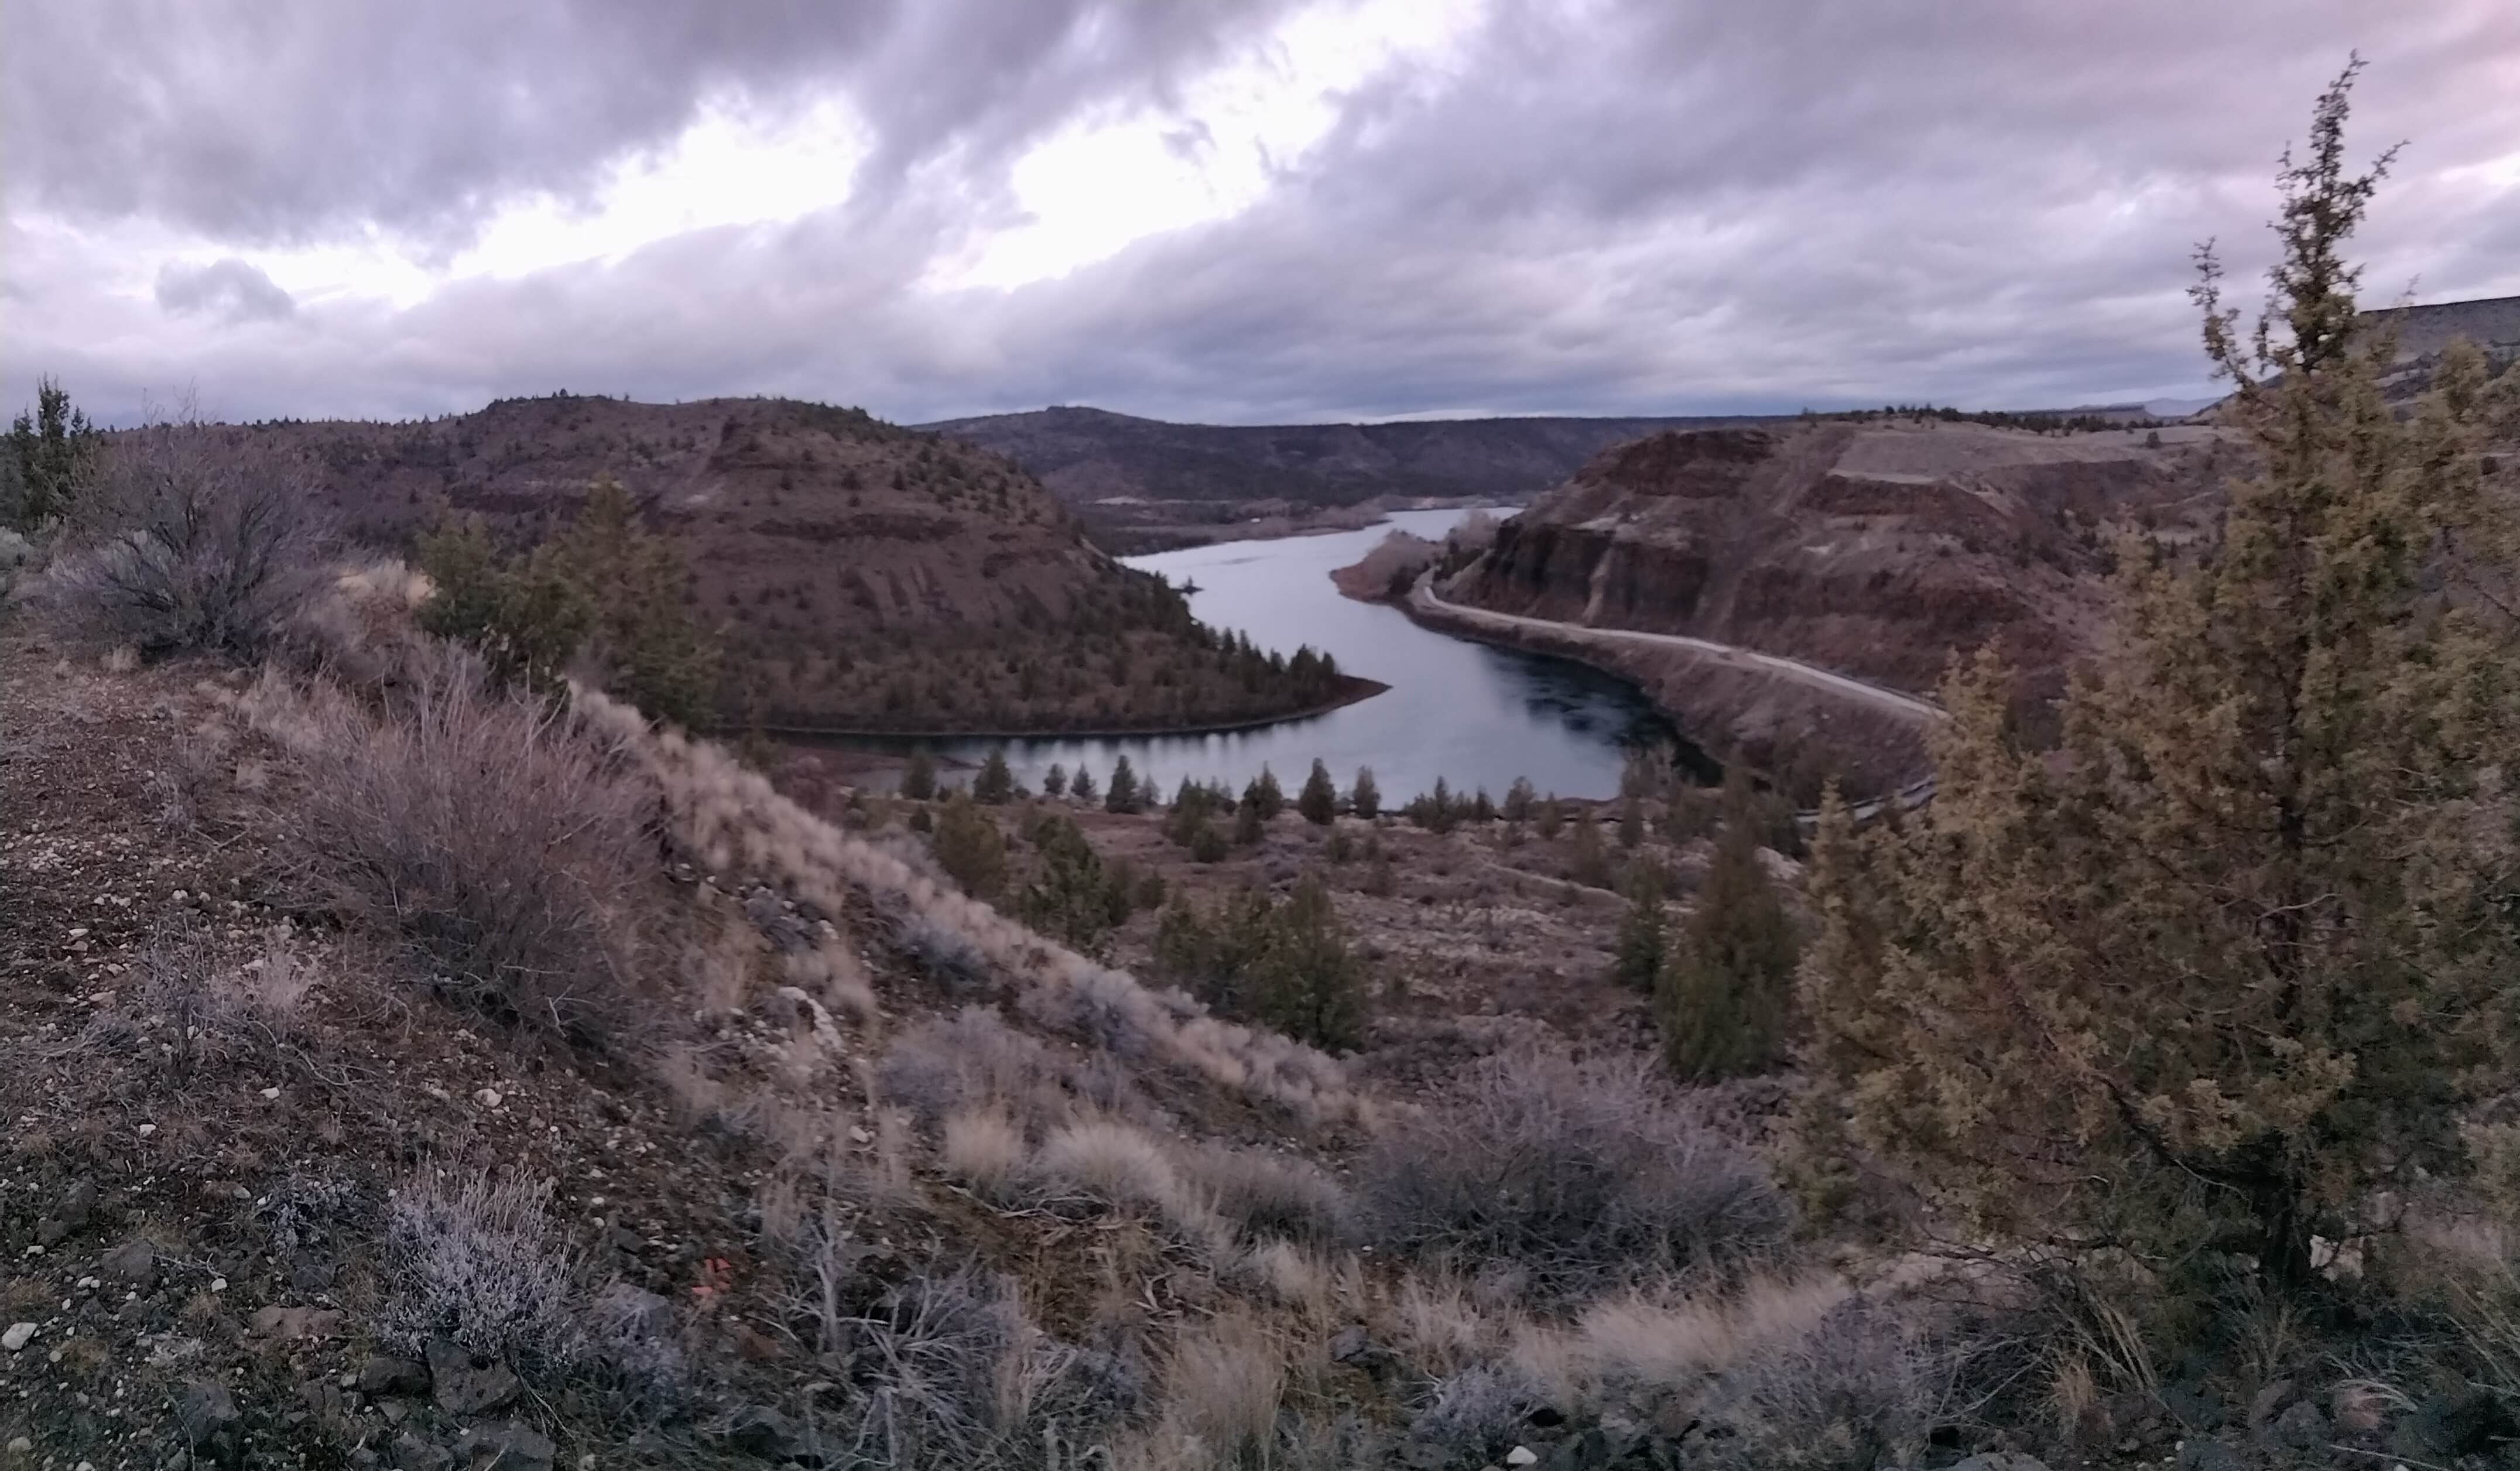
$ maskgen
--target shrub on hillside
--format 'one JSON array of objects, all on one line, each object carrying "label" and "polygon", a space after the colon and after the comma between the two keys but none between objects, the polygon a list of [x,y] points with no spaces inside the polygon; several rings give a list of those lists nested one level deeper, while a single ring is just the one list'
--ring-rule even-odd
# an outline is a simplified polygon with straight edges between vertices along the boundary
[{"label": "shrub on hillside", "polygon": [[1778,1063],[1782,1056],[1801,940],[1777,886],[1763,864],[1753,830],[1737,820],[1727,825],[1688,920],[1668,944],[1655,981],[1655,1011],[1670,1065],[1682,1077],[1705,1082],[1756,1072]]},{"label": "shrub on hillside", "polygon": [[1731,1471],[1866,1471],[1874,1466],[1912,1464],[1934,1431],[1948,1422],[1958,1409],[1963,1356],[1920,1328],[1914,1309],[1892,1309],[1857,1296],[1837,1305],[1807,1332],[1779,1336],[1759,1346],[1716,1376],[1701,1412],[1708,1434],[1707,1464]]},{"label": "shrub on hillside", "polygon": [[509,1360],[531,1374],[537,1367],[573,1362],[586,1344],[578,1323],[574,1262],[547,1216],[548,1188],[471,1175],[458,1185],[423,1173],[391,1194],[382,1261],[385,1300],[378,1321],[380,1339],[397,1352],[418,1357],[433,1339],[448,1339],[472,1355]]},{"label": "shrub on hillside", "polygon": [[646,794],[539,700],[494,693],[470,656],[448,651],[381,716],[336,694],[295,701],[266,688],[264,716],[290,723],[306,779],[290,828],[299,869],[338,915],[402,941],[436,979],[518,1026],[590,1039],[630,1024],[637,1009],[629,896],[651,855],[640,832]]},{"label": "shrub on hillside", "polygon": [[554,687],[563,667],[582,660],[603,684],[652,717],[698,729],[714,722],[718,658],[715,642],[688,607],[689,572],[678,543],[642,526],[635,501],[608,476],[595,483],[569,530],[515,556],[503,555],[477,518],[451,521],[421,540],[421,562],[439,589],[420,614],[425,628],[473,644],[500,676]]},{"label": "shrub on hillside", "polygon": [[965,794],[958,791],[943,804],[934,820],[933,852],[936,861],[968,895],[984,899],[994,899],[1004,888],[1007,868],[1006,844],[994,821]]},{"label": "shrub on hillside", "polygon": [[878,1311],[857,1323],[853,1360],[859,1367],[841,1413],[824,1440],[828,1463],[908,1471],[993,1471],[997,1468],[1082,1464],[1117,1421],[1139,1408],[1147,1395],[1147,1375],[1137,1359],[1061,1341],[1033,1326],[1008,1283],[968,1274],[911,1279],[887,1295]]},{"label": "shrub on hillside", "polygon": [[47,572],[36,601],[66,634],[98,644],[130,646],[145,655],[206,652],[247,660],[262,654],[322,589],[329,531],[315,499],[312,479],[301,466],[223,444],[199,426],[159,425],[122,437],[77,503],[66,549]]},{"label": "shrub on hillside", "polygon": [[1316,874],[1306,874],[1283,902],[1274,902],[1265,892],[1249,888],[1203,912],[1184,896],[1163,912],[1153,945],[1156,965],[1223,1014],[1259,1021],[1286,1034],[1324,1046],[1355,1046],[1362,1037],[1367,1013],[1363,972],[1349,951],[1327,888]]},{"label": "shrub on hillside", "polygon": [[1536,1295],[1576,1298],[1641,1276],[1684,1271],[1775,1248],[1791,1229],[1791,1210],[1751,1151],[1714,1126],[1637,1059],[1577,1061],[1556,1053],[1527,1050],[1482,1058],[1452,1096],[1392,1127],[1374,1144],[1359,1172],[1370,1229],[1383,1244],[1428,1264],[1523,1273]]},{"label": "shrub on hillside", "polygon": [[1105,865],[1077,823],[1063,816],[1052,815],[1039,820],[1030,834],[1038,855],[1011,906],[1014,916],[1034,929],[1088,955],[1102,955],[1111,930],[1127,920],[1136,902],[1137,874],[1123,865]]}]

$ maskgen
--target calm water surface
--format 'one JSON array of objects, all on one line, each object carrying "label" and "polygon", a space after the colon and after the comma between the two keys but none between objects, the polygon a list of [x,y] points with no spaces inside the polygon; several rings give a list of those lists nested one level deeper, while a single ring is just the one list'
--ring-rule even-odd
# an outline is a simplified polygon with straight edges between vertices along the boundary
[{"label": "calm water surface", "polygon": [[[1259,647],[1290,655],[1304,643],[1332,653],[1343,670],[1387,683],[1387,693],[1318,716],[1239,732],[1188,736],[1022,740],[1004,743],[1017,778],[1036,789],[1048,765],[1089,766],[1101,783],[1122,754],[1167,797],[1182,778],[1219,779],[1238,789],[1269,764],[1291,799],[1316,757],[1326,760],[1344,791],[1359,766],[1372,766],[1386,804],[1395,804],[1444,779],[1464,794],[1482,786],[1500,798],[1516,776],[1528,776],[1541,792],[1597,799],[1615,795],[1625,750],[1639,741],[1672,741],[1672,729],[1635,689],[1577,664],[1461,640],[1420,627],[1394,610],[1342,597],[1328,578],[1331,570],[1354,563],[1395,528],[1437,539],[1468,513],[1447,510],[1395,513],[1385,524],[1358,531],[1212,545],[1127,559],[1128,564],[1196,587],[1190,600],[1194,616],[1213,626],[1246,632]],[[976,762],[994,741],[851,742],[852,746],[897,751],[921,744],[940,756]]]}]

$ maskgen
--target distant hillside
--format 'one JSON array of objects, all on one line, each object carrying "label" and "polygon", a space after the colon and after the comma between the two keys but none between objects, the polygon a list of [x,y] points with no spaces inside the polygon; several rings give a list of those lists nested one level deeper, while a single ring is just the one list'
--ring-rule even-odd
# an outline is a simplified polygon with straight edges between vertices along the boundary
[{"label": "distant hillside", "polygon": [[724,648],[723,718],[780,726],[928,732],[1182,728],[1248,720],[1319,707],[1338,691],[1312,687],[1195,624],[1178,591],[1109,560],[1032,475],[997,454],[881,422],[859,410],[781,399],[724,399],[670,405],[566,395],[498,401],[473,414],[417,423],[281,423],[206,432],[256,437],[314,463],[342,524],[361,541],[402,549],[445,512],[480,515],[504,540],[522,544],[570,520],[597,476],[612,475],[639,500],[647,523],[683,540],[692,574],[689,600]]},{"label": "distant hillside", "polygon": [[1036,477],[1080,516],[1101,543],[1122,551],[1186,539],[1183,530],[1380,501],[1473,498],[1518,502],[1561,482],[1601,449],[1663,430],[1759,423],[1746,417],[1462,419],[1390,423],[1238,427],[1175,424],[1082,407],[1056,407],[1037,411],[947,421],[922,427],[1009,457]]},{"label": "distant hillside", "polygon": [[2426,386],[2450,342],[2464,336],[2485,349],[2490,364],[2498,371],[2520,360],[2520,296],[2381,309],[2364,314],[2367,321],[2385,323],[2397,333],[2397,366],[2386,381],[2392,398],[2411,397]]},{"label": "distant hillside", "polygon": [[[2175,539],[2210,519],[2221,478],[2237,468],[2239,449],[2223,431],[2202,425],[2060,435],[1923,418],[1662,434],[1605,452],[1501,528],[1493,549],[1443,589],[1458,604],[1573,625],[1687,635],[1793,659],[1900,691],[1931,691],[1953,656],[1994,642],[2019,673],[2029,710],[2060,691],[2066,666],[2098,635],[2108,527],[2129,517]],[[1819,771],[1836,770],[1853,790],[1877,792],[1912,774],[1919,756],[1912,734],[1714,661],[1622,649],[1599,658],[1642,684],[1695,741],[1815,785]]]}]

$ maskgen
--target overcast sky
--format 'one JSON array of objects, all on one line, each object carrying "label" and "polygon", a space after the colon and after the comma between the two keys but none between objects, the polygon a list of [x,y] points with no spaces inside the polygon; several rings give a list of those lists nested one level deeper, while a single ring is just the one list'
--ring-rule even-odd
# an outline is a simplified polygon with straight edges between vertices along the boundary
[{"label": "overcast sky", "polygon": [[111,423],[191,389],[220,417],[417,416],[560,389],[659,399],[766,391],[863,405],[899,422],[1075,402],[1174,419],[1251,423],[1464,413],[1688,413],[1916,400],[2017,407],[2205,392],[2186,286],[2191,244],[2220,236],[2237,276],[2265,267],[2274,161],[2353,48],[2368,59],[2352,131],[2360,152],[2408,142],[2366,234],[2365,300],[2520,295],[2520,5],[2499,0],[1,0],[0,401],[14,410],[46,371]]}]

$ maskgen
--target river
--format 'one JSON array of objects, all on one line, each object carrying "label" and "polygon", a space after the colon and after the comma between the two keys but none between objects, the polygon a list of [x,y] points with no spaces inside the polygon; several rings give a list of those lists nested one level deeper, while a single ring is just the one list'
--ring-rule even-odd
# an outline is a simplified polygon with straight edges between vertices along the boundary
[{"label": "river", "polygon": [[[1578,664],[1451,637],[1419,626],[1395,610],[1343,598],[1328,578],[1329,571],[1356,562],[1394,528],[1440,538],[1466,511],[1395,512],[1385,524],[1356,531],[1216,544],[1126,559],[1129,565],[1194,587],[1190,606],[1202,622],[1247,633],[1258,646],[1291,655],[1303,643],[1332,653],[1343,670],[1389,684],[1386,693],[1323,714],[1241,731],[1198,735],[1024,739],[1003,743],[1017,778],[1036,790],[1048,766],[1089,767],[1102,782],[1122,754],[1166,796],[1183,777],[1221,780],[1237,790],[1268,764],[1291,799],[1316,758],[1324,759],[1344,791],[1360,766],[1372,766],[1386,804],[1398,804],[1443,778],[1463,794],[1482,788],[1500,798],[1517,776],[1528,777],[1540,792],[1586,799],[1615,796],[1626,750],[1636,742],[1674,742],[1673,729],[1633,687]],[[996,741],[884,739],[844,741],[859,749],[902,752],[918,745],[952,760],[976,763]]]}]

